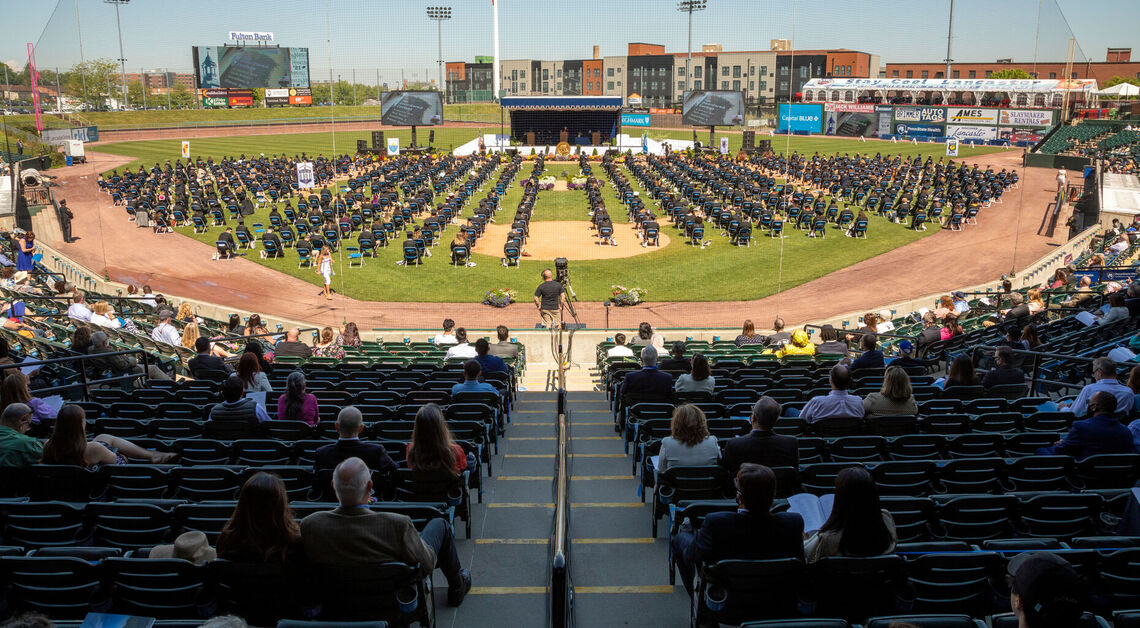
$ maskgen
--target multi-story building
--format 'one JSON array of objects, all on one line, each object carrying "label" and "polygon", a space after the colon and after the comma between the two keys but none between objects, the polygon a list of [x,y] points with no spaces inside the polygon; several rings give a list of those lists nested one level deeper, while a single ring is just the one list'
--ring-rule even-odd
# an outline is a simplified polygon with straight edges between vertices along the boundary
[{"label": "multi-story building", "polygon": [[455,62],[446,62],[445,73],[446,97],[448,103],[487,102],[493,100],[493,62],[477,57],[475,63]]},{"label": "multi-story building", "polygon": [[[709,44],[692,53],[691,77],[686,77],[687,52],[667,52],[664,45],[640,42],[629,43],[626,55],[601,57],[596,45],[592,59],[552,61],[521,59],[501,61],[502,87],[506,96],[549,95],[598,95],[640,98],[641,107],[668,108],[677,106],[686,88],[744,91],[750,108],[791,100],[808,79],[827,77],[878,77],[880,64],[879,55],[843,49],[790,51],[787,40],[772,40],[772,50],[724,51],[719,44]],[[448,63],[448,80],[463,82],[474,63]]]},{"label": "multi-story building", "polygon": [[989,78],[992,74],[1003,70],[1018,69],[1024,70],[1032,77],[1040,79],[1095,79],[1101,86],[1114,77],[1140,79],[1140,61],[1134,62],[1130,60],[1131,48],[1108,48],[1104,61],[1073,62],[1070,70],[1066,73],[1066,62],[1016,62],[1009,58],[991,63],[951,63],[950,76],[946,78],[946,63],[889,63],[885,65],[885,78],[939,79],[943,78],[962,79]]},{"label": "multi-story building", "polygon": [[128,84],[139,83],[146,86],[148,93],[162,93],[176,85],[181,85],[189,89],[194,89],[194,73],[181,73],[162,71],[145,71],[126,74],[126,80]]}]

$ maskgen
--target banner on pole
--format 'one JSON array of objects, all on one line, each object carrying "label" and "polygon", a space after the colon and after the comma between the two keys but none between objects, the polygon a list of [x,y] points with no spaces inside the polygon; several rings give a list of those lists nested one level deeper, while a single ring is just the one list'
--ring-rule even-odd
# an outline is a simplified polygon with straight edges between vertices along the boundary
[{"label": "banner on pole", "polygon": [[181,154],[182,158],[190,158],[190,142],[184,139],[181,143]]},{"label": "banner on pole", "polygon": [[400,153],[400,147],[399,138],[393,137],[389,137],[387,140],[387,155],[392,156],[398,156]]},{"label": "banner on pole", "polygon": [[315,179],[313,166],[312,162],[298,162],[296,166],[297,172],[297,178],[298,188],[303,189],[310,189],[315,187]]},{"label": "banner on pole", "polygon": [[727,137],[722,137],[720,140],[720,153],[723,155],[727,155],[729,151],[729,141]]},{"label": "banner on pole", "polygon": [[946,140],[946,155],[950,157],[958,157],[958,139],[954,138],[951,138]]}]

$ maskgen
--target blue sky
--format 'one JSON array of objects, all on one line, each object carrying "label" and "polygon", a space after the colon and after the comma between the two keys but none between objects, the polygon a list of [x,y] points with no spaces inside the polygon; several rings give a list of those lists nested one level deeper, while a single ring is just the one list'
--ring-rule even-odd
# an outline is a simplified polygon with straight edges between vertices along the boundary
[{"label": "blue sky", "polygon": [[[186,3],[168,0],[134,0],[121,7],[123,37],[128,71],[157,68],[191,71],[191,45],[221,45],[229,30],[273,31],[282,46],[309,47],[312,79],[328,79],[331,59],[332,73],[349,79],[354,68],[359,82],[398,81],[402,69],[408,79],[436,75],[436,27],[425,16],[424,8],[443,3],[414,0],[201,0]],[[945,55],[949,0],[708,0],[709,9],[694,16],[693,45],[721,43],[725,50],[767,49],[769,39],[794,37],[797,48],[843,47],[881,54],[884,61],[940,61]],[[1038,9],[1042,7],[1038,60],[1064,60],[1068,38],[1075,35],[1079,45],[1077,60],[1103,61],[1106,47],[1132,47],[1140,60],[1140,13],[1134,0],[956,0],[954,58],[960,61],[991,61],[1002,56],[1027,61],[1033,59]],[[685,16],[675,10],[675,0],[499,0],[503,58],[590,58],[593,45],[600,45],[602,55],[624,55],[626,42],[641,41],[664,44],[669,51],[684,51],[687,37]],[[36,56],[40,67],[66,67],[79,60],[75,6],[78,2],[84,57],[119,57],[113,7],[97,0],[0,0],[0,60],[24,64],[27,42],[37,42]],[[467,60],[492,53],[490,0],[452,0],[453,19],[444,23],[444,60]]]}]

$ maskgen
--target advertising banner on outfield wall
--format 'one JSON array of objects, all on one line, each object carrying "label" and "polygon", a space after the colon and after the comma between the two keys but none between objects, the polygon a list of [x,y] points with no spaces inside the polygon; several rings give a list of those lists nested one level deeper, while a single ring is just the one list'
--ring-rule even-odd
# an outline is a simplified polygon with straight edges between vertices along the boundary
[{"label": "advertising banner on outfield wall", "polygon": [[253,91],[250,89],[228,89],[227,94],[228,107],[251,107],[253,104]]},{"label": "advertising banner on outfield wall", "polygon": [[895,122],[918,123],[928,123],[938,124],[946,122],[946,108],[938,107],[900,106],[895,108]]},{"label": "advertising banner on outfield wall", "polygon": [[1043,128],[1053,126],[1053,110],[1033,110],[1001,109],[999,116],[999,124],[1002,125],[1026,127],[1041,127]]},{"label": "advertising banner on outfield wall", "polygon": [[264,99],[266,106],[280,106],[289,104],[289,97],[290,89],[271,88],[266,88],[264,94]]},{"label": "advertising banner on outfield wall", "polygon": [[880,137],[892,134],[892,118],[894,110],[893,106],[876,105],[875,110],[877,118],[877,133]]},{"label": "advertising banner on outfield wall", "polygon": [[1041,129],[1033,128],[1000,127],[998,130],[998,139],[1005,140],[1015,143],[1024,143],[1035,144],[1044,138],[1046,131]]},{"label": "advertising banner on outfield wall", "polygon": [[782,131],[820,133],[822,129],[822,105],[816,104],[779,104],[779,124],[778,129]]},{"label": "advertising banner on outfield wall", "polygon": [[947,124],[966,124],[993,125],[997,123],[998,119],[998,109],[984,108],[956,107],[950,107],[946,117]]},{"label": "advertising banner on outfield wall", "polygon": [[289,101],[289,105],[313,105],[311,88],[295,88],[288,91],[290,92]]},{"label": "advertising banner on outfield wall", "polygon": [[943,125],[929,124],[900,123],[894,124],[894,134],[909,137],[920,137],[925,138],[940,137],[946,134]]},{"label": "advertising banner on outfield wall", "polygon": [[62,145],[70,141],[75,140],[83,142],[98,142],[98,130],[96,126],[88,126],[86,127],[75,127],[64,129],[44,130],[41,134],[41,138],[45,143],[53,145]]},{"label": "advertising banner on outfield wall", "polygon": [[947,125],[946,130],[946,137],[961,140],[992,140],[997,139],[997,127],[973,126]]},{"label": "advertising banner on outfield wall", "polygon": [[826,111],[861,113],[873,113],[875,110],[875,104],[870,103],[828,102],[824,105]]}]

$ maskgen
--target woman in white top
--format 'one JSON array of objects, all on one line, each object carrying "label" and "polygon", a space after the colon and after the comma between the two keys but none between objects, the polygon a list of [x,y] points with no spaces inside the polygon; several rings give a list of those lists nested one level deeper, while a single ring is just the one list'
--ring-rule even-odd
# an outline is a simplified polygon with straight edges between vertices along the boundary
[{"label": "woman in white top", "polygon": [[317,261],[318,274],[322,276],[324,284],[323,287],[325,298],[331,300],[331,281],[333,273],[332,264],[333,266],[333,260],[330,247],[326,245],[321,248]]},{"label": "woman in white top", "polygon": [[116,329],[121,327],[121,323],[114,315],[114,311],[106,301],[96,302],[92,308],[92,315],[89,322],[92,324],[104,327]]},{"label": "woman in white top", "polygon": [[677,379],[674,386],[675,392],[706,392],[713,395],[715,385],[715,377],[710,374],[710,366],[706,357],[699,353],[692,358],[692,372],[681,374]]},{"label": "woman in white top", "polygon": [[658,459],[657,472],[661,473],[671,467],[713,465],[718,462],[720,451],[716,438],[709,433],[705,415],[699,407],[691,404],[683,404],[674,410],[671,425],[671,436],[665,437],[662,441]]}]

